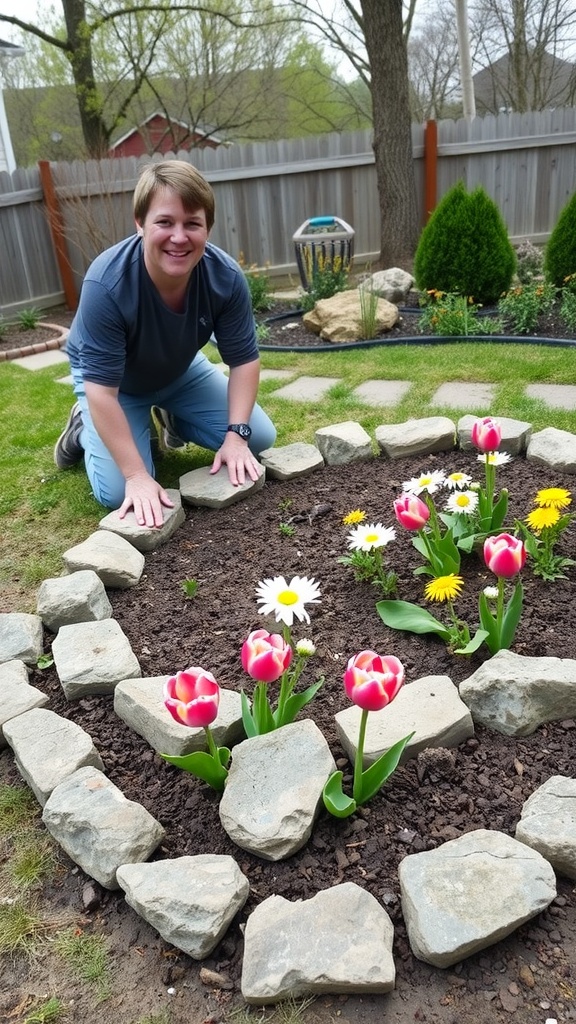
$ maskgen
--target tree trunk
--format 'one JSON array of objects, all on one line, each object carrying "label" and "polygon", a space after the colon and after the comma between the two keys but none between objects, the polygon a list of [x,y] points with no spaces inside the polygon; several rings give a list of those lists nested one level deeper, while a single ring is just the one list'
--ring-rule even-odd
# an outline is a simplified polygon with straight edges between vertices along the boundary
[{"label": "tree trunk", "polygon": [[371,73],[371,90],[373,109],[374,148],[380,209],[381,245],[380,261],[383,267],[399,266],[409,270],[411,266],[419,235],[412,143],[406,44],[403,35],[402,0],[361,0],[364,35]]},{"label": "tree trunk", "polygon": [[109,143],[109,134],[102,116],[102,103],[95,79],[92,60],[91,33],[86,21],[84,0],[62,0],[63,7],[70,49],[66,52],[71,66],[79,109],[83,135],[88,155],[97,159],[106,155]]}]

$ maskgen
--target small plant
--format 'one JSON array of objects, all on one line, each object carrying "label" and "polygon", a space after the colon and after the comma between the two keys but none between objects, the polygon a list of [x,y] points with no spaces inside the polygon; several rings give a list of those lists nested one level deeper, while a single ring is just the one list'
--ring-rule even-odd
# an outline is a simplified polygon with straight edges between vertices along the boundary
[{"label": "small plant", "polygon": [[[310,311],[318,301],[331,297],[345,290],[348,284],[348,278],[350,269],[349,265],[345,266],[341,256],[337,255],[329,257],[320,252],[315,257],[315,264],[308,266],[308,278],[311,282],[309,291],[302,296],[301,306],[305,313]],[[310,253],[306,250],[305,257],[309,265],[312,258]]]},{"label": "small plant", "polygon": [[56,937],[55,948],[58,953],[70,966],[75,976],[94,985],[97,990],[99,1000],[103,1000],[108,997],[110,984],[108,958],[108,947],[104,936],[95,934],[91,935],[86,934],[79,928],[73,928],[59,933]]},{"label": "small plant", "polygon": [[41,319],[41,311],[34,307],[29,308],[21,311],[18,315],[18,322],[21,330],[24,331],[36,328]]},{"label": "small plant", "polygon": [[68,1011],[66,1006],[58,997],[52,997],[45,1002],[39,1005],[26,1016],[23,1024],[52,1024],[66,1017]]},{"label": "small plant", "polygon": [[449,337],[465,337],[471,335],[486,335],[498,332],[501,326],[499,322],[489,317],[480,317],[478,313],[480,306],[474,303],[471,299],[459,294],[431,291],[418,322],[421,333]]},{"label": "small plant", "polygon": [[563,512],[571,503],[571,493],[563,488],[553,488],[540,489],[534,500],[535,508],[527,515],[525,524],[519,521],[515,524],[524,541],[527,553],[531,560],[533,574],[549,581],[566,577],[564,569],[576,564],[573,559],[555,554],[554,549],[560,538],[573,519],[573,513]]},{"label": "small plant", "polygon": [[528,334],[536,328],[539,315],[550,309],[554,303],[556,296],[556,290],[554,286],[548,283],[541,282],[526,284],[512,289],[499,300],[498,307],[499,312],[504,318],[505,328],[510,329],[513,333]]},{"label": "small plant", "polygon": [[397,575],[393,572],[386,569],[383,562],[382,551],[396,536],[395,528],[385,528],[381,523],[365,525],[361,523],[354,527],[348,536],[348,546],[353,549],[352,553],[337,559],[340,563],[348,565],[353,569],[356,582],[369,582],[378,589],[383,597],[387,597],[396,592],[397,586]]},{"label": "small plant", "polygon": [[282,536],[287,537],[292,537],[296,532],[296,528],[291,524],[282,521],[279,525],[279,531]]},{"label": "small plant", "polygon": [[529,239],[526,239],[516,247],[517,269],[517,274],[519,279],[522,284],[529,284],[533,282],[534,278],[539,277],[543,274],[544,258],[544,254],[542,249],[534,245]]},{"label": "small plant", "polygon": [[576,332],[576,274],[571,274],[565,279],[561,294],[561,303],[560,314],[561,318],[572,332]]},{"label": "small plant", "polygon": [[460,595],[464,582],[461,576],[452,573],[432,579],[425,587],[424,595],[427,600],[446,603],[450,622],[445,623],[432,616],[426,609],[412,603],[403,601],[382,601],[377,603],[376,609],[385,624],[390,628],[421,634],[433,633],[445,642],[450,652],[454,654],[469,655],[478,649],[488,635],[486,630],[478,630],[472,638],[468,625],[458,617],[454,608],[454,602]]},{"label": "small plant", "polygon": [[54,660],[52,654],[43,654],[38,657],[37,664],[37,669],[42,670],[49,668],[54,664]]},{"label": "small plant", "polygon": [[250,294],[253,312],[263,312],[270,309],[273,304],[271,283],[268,274],[257,268],[256,263],[246,268],[245,263],[244,254],[240,253],[238,261],[243,270],[248,286]]},{"label": "small plant", "polygon": [[270,328],[266,323],[261,323],[256,325],[256,339],[259,344],[266,342],[270,335]]},{"label": "small plant", "polygon": [[39,937],[45,930],[44,924],[34,909],[18,898],[14,898],[11,902],[0,904],[0,955],[31,955]]},{"label": "small plant", "polygon": [[[457,573],[460,568],[460,553],[454,541],[451,528],[442,531],[438,515],[430,496],[444,483],[444,474],[440,471],[434,471],[404,483],[404,493],[394,501],[394,510],[397,521],[406,529],[414,533],[412,544],[424,559],[424,564],[415,570],[415,575],[427,574],[436,577]],[[418,496],[423,492],[425,500]]]},{"label": "small plant", "polygon": [[360,319],[361,337],[366,340],[370,340],[376,337],[377,331],[377,316],[379,296],[373,289],[370,283],[365,283],[360,285],[358,290],[360,305]]},{"label": "small plant", "polygon": [[181,581],[180,585],[187,600],[193,600],[197,596],[199,588],[199,583],[194,579],[188,579]]}]

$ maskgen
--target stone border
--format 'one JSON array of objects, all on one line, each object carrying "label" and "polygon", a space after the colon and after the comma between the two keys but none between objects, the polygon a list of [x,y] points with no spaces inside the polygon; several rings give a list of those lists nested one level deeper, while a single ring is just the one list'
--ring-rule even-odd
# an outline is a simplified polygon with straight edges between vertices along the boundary
[{"label": "stone border", "polygon": [[63,348],[67,340],[69,332],[69,328],[56,324],[40,321],[36,326],[57,331],[59,336],[44,342],[39,342],[35,344],[22,346],[21,348],[17,348],[0,351],[0,362],[10,361],[12,360]]}]

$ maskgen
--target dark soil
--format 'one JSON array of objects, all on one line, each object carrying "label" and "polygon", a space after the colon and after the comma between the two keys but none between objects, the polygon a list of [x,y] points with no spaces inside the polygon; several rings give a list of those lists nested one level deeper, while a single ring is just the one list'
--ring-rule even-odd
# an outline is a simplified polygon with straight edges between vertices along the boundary
[{"label": "dark soil", "polygon": [[[117,972],[113,996],[99,1009],[81,987],[63,989],[74,1002],[70,1019],[87,1024],[108,1020],[126,1024],[167,1007],[171,1024],[218,1022],[239,1002],[243,924],[256,905],[273,893],[298,901],[345,880],[368,889],[385,906],[395,925],[396,992],[384,997],[322,997],[303,1015],[306,1021],[372,1024],[424,1021],[436,1024],[496,1024],[513,1019],[522,1024],[575,1021],[576,907],[574,881],[558,877],[558,896],[549,909],[504,940],[448,970],[433,969],[412,956],[401,913],[397,868],[404,856],[431,849],[470,830],[489,827],[513,835],[525,800],[553,774],[575,775],[576,721],[564,720],[541,726],[532,736],[514,739],[480,728],[445,761],[430,765],[423,756],[400,767],[371,803],[348,820],[338,822],[322,810],[307,847],[285,862],[270,863],[237,849],[220,826],[217,796],[205,785],[166,763],[115,716],[111,696],[66,702],[54,669],[33,672],[31,682],[49,694],[51,709],[81,725],[92,736],[111,780],[159,819],[168,833],[157,858],[208,853],[229,854],[236,858],[252,885],[248,903],[206,965],[229,978],[228,989],[202,985],[199,965],[168,945],[127,907],[121,894],[98,890],[95,903],[86,912],[82,895],[87,878],[64,858],[69,868],[51,894],[55,910],[65,907],[84,918],[83,928],[108,936]],[[348,658],[365,647],[398,656],[406,667],[407,685],[426,674],[443,674],[461,683],[486,657],[480,651],[468,660],[450,655],[438,639],[389,631],[375,612],[375,588],[354,582],[351,569],[338,561],[347,549],[342,517],[352,509],[363,508],[369,520],[395,526],[392,503],[406,479],[431,468],[462,469],[481,481],[483,468],[472,455],[458,453],[394,462],[378,457],[364,463],[325,469],[293,482],[268,481],[258,494],[225,510],[189,509],[185,523],[168,545],[147,556],[144,574],[136,588],[110,593],[115,615],[140,662],[143,676],[165,675],[195,664],[210,669],[223,687],[252,689],[240,666],[240,645],[252,629],[273,625],[258,614],[255,596],[258,581],[278,574],[314,576],[321,588],[322,603],[310,606],[311,624],[296,624],[293,638],[311,637],[318,649],[302,682],[325,675],[325,684],[306,712],[321,728],[349,783],[351,769],[335,737],[334,714],[348,705],[341,677]],[[524,569],[525,605],[513,649],[523,655],[576,658],[576,609],[573,568],[566,580],[546,584]],[[572,487],[575,479],[517,459],[499,470],[498,483],[511,491],[509,523],[529,512],[535,492],[543,486]],[[421,602],[424,580],[412,574],[419,562],[408,533],[397,526],[397,538],[388,549],[388,565],[398,572],[400,597]],[[4,996],[0,997],[0,1019],[7,1017],[27,992],[50,990],[39,964],[29,972],[21,960],[14,966],[2,964]],[[466,587],[456,607],[462,617],[476,626],[478,590],[494,580],[477,556],[462,560]],[[6,780],[17,779],[10,752],[0,754],[0,767]],[[573,555],[576,529],[572,524],[561,541],[560,552]],[[186,601],[180,582],[193,578],[200,584],[196,599]],[[294,528],[291,537],[280,529],[282,522]]]}]

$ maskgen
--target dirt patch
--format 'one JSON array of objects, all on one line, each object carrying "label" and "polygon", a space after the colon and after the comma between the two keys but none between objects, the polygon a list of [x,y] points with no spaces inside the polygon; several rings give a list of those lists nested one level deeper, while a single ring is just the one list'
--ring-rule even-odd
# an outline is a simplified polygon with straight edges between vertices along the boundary
[{"label": "dirt patch", "polygon": [[[553,774],[575,775],[576,723],[571,719],[542,726],[531,736],[516,740],[481,728],[444,763],[429,767],[415,759],[398,769],[383,791],[350,820],[337,821],[322,811],[307,847],[285,862],[269,863],[237,849],[220,826],[217,797],[208,787],[166,763],[114,715],[112,697],[92,697],[71,703],[66,702],[54,669],[33,672],[31,682],[50,695],[50,708],[82,726],[93,738],[111,780],[159,819],[168,833],[157,858],[214,852],[233,855],[251,882],[250,899],[215,952],[203,965],[172,949],[127,906],[121,894],[100,890],[86,908],[82,898],[88,879],[63,856],[63,873],[47,896],[54,912],[73,912],[85,930],[104,934],[110,943],[114,994],[100,1007],[84,986],[71,982],[52,957],[32,965],[4,963],[0,1019],[20,1020],[13,1010],[33,992],[54,992],[72,1003],[70,1021],[97,1024],[104,1018],[126,1024],[165,1009],[171,1024],[219,1022],[241,1001],[242,925],[255,906],[274,892],[295,901],[345,880],[368,889],[384,905],[395,925],[396,992],[384,997],[322,997],[305,1013],[304,1020],[356,1024],[423,1021],[445,1024],[543,1023],[550,1016],[562,1023],[575,1019],[576,908],[574,881],[558,878],[558,897],[548,910],[502,941],[444,972],[419,962],[411,953],[401,913],[397,868],[403,858],[479,828],[493,828],[513,835],[524,801]],[[302,682],[325,675],[325,685],[306,712],[322,729],[349,782],[351,769],[335,736],[334,713],[347,706],[341,677],[347,658],[365,647],[397,655],[405,665],[408,683],[428,674],[447,675],[459,684],[485,657],[480,652],[468,659],[451,656],[439,640],[389,631],[376,614],[373,587],[354,583],[351,570],[337,560],[347,551],[342,517],[352,509],[363,508],[369,520],[395,526],[391,502],[407,479],[431,468],[466,471],[480,481],[482,468],[473,455],[455,454],[391,462],[381,457],[363,463],[325,469],[291,482],[268,481],[260,493],[226,510],[194,509],[167,546],[147,555],[144,576],[135,588],[110,593],[115,615],[139,660],[143,676],[169,674],[193,664],[210,669],[223,687],[252,689],[240,666],[240,645],[251,630],[265,624],[257,609],[254,590],[261,579],[280,574],[313,576],[321,586],[322,602],[310,608],[312,624],[295,626],[294,638],[311,637],[318,649]],[[573,598],[574,572],[551,586],[524,570],[525,606],[513,650],[524,655],[576,658],[576,603]],[[509,522],[528,513],[537,489],[547,486],[573,487],[574,478],[516,459],[499,471],[499,484],[511,490]],[[412,574],[419,562],[408,533],[397,527],[397,538],[388,549],[388,564],[398,573],[401,598],[421,602],[424,580]],[[466,585],[456,610],[472,625],[477,624],[478,590],[494,580],[476,556],[462,561]],[[225,975],[225,988],[202,984],[202,965]],[[18,779],[10,752],[1,753],[0,766],[4,779]],[[199,596],[186,601],[180,582],[196,578]],[[559,550],[574,553],[575,526],[570,527]],[[291,537],[280,529],[281,522],[294,528]]]}]

